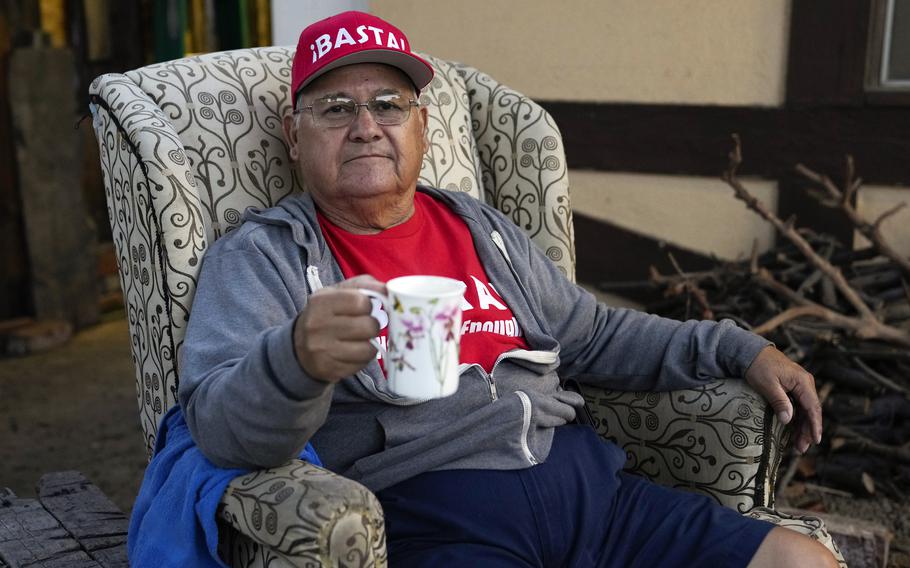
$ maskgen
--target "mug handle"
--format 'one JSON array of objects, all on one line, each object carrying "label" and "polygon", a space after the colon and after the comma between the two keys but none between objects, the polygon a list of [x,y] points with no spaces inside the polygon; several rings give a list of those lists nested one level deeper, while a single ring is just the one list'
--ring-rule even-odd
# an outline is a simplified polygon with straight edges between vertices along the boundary
[{"label": "mug handle", "polygon": [[[391,303],[390,299],[386,296],[380,293],[367,289],[356,289],[361,293],[372,298],[378,299],[384,307],[388,307]],[[379,343],[378,338],[374,337],[369,340],[370,344],[372,345],[381,353],[384,360],[388,358],[387,350]],[[370,315],[381,325],[375,304]]]}]

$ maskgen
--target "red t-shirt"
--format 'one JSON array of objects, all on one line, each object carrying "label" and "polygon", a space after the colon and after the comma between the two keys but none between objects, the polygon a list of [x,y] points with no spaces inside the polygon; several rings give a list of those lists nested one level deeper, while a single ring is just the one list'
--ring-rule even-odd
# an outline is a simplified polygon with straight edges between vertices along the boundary
[{"label": "red t-shirt", "polygon": [[[383,282],[396,277],[415,274],[444,276],[462,281],[466,284],[460,355],[460,363],[478,363],[489,373],[499,354],[517,348],[528,348],[512,312],[491,284],[474,248],[472,237],[464,221],[442,203],[419,191],[415,196],[415,213],[407,222],[372,235],[357,235],[341,229],[318,213],[318,219],[323,233],[346,278],[368,273]],[[388,329],[382,328],[379,341],[384,345]]]}]

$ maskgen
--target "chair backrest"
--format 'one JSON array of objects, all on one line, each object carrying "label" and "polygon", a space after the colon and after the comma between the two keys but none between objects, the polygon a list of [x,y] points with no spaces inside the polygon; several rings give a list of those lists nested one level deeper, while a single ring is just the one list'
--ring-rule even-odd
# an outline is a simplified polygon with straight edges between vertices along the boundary
[{"label": "chair backrest", "polygon": [[[168,408],[177,403],[178,360],[192,303],[201,259],[209,243],[239,225],[242,212],[249,206],[267,207],[301,187],[289,160],[280,122],[290,106],[289,85],[293,48],[271,47],[216,53],[152,65],[123,74],[108,74],[97,78],[90,87],[90,99],[114,241],[129,322],[141,420],[149,452],[153,448],[158,422]],[[430,112],[429,137],[431,146],[423,162],[421,182],[435,187],[469,193],[499,208],[521,227],[568,277],[574,280],[574,239],[564,152],[559,131],[547,113],[529,99],[475,69],[426,56],[435,66],[436,77],[420,98]]]}]

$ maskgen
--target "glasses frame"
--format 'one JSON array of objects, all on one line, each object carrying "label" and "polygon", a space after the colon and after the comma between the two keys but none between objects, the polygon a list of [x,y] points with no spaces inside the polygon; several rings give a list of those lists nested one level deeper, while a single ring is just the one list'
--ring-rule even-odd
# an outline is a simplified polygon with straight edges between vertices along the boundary
[{"label": "glasses frame", "polygon": [[[373,120],[378,124],[384,126],[395,126],[403,124],[408,121],[411,115],[411,107],[421,107],[419,100],[408,98],[408,104],[404,118],[399,122],[380,122],[376,115],[370,110],[369,105],[377,100],[378,97],[385,95],[378,95],[373,97],[364,103],[357,102],[355,99],[345,99],[353,101],[354,111],[349,121],[343,124],[336,124],[332,125],[324,124],[317,119],[313,110],[314,105],[301,106],[294,110],[292,114],[297,115],[308,109],[314,125],[326,128],[347,128],[354,122],[359,115],[360,108],[363,107],[371,114]],[[332,100],[328,96],[313,102]]]}]

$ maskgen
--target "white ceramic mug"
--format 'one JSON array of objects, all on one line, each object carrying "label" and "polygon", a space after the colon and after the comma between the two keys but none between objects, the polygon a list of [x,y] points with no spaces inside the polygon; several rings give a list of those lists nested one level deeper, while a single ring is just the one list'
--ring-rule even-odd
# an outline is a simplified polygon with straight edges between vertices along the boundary
[{"label": "white ceramic mug", "polygon": [[388,348],[383,348],[375,338],[371,342],[382,354],[389,390],[397,395],[422,399],[441,398],[455,393],[458,388],[458,372],[464,283],[454,279],[436,276],[413,275],[391,279],[386,284],[388,296],[369,290],[360,289],[362,293],[381,301],[388,316]]}]

